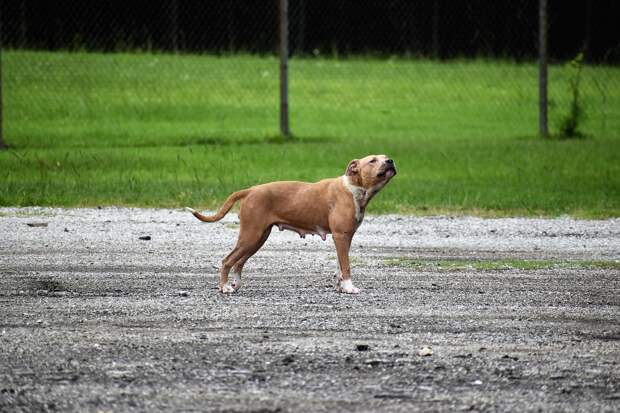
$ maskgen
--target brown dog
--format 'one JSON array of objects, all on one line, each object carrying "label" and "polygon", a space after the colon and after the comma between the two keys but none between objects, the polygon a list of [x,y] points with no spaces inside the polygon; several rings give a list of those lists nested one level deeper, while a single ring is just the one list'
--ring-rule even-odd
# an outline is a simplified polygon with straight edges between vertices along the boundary
[{"label": "brown dog", "polygon": [[[364,158],[351,160],[343,176],[312,183],[286,181],[263,184],[233,193],[215,215],[205,216],[190,208],[187,208],[195,217],[204,222],[214,222],[220,220],[232,207],[236,201],[241,200],[239,213],[240,231],[236,246],[223,260],[220,275],[219,287],[222,293],[234,293],[240,286],[241,272],[246,261],[260,249],[270,234],[272,226],[297,232],[303,238],[306,234],[319,235],[324,241],[327,234],[332,234],[337,252],[340,271],[336,287],[339,292],[358,294],[360,290],[353,285],[350,276],[349,253],[352,237],[363,220],[365,209],[372,197],[382,189],[396,173],[394,162],[385,155],[371,155]],[[233,281],[229,283],[228,276],[232,268],[234,276]]]}]

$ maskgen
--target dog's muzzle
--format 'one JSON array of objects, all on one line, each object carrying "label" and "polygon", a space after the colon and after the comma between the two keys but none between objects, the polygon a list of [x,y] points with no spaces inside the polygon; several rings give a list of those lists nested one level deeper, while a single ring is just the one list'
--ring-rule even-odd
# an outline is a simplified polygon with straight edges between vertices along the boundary
[{"label": "dog's muzzle", "polygon": [[388,159],[385,163],[385,167],[379,172],[377,176],[381,178],[386,177],[390,178],[396,175],[397,173],[395,166],[395,165],[392,159]]}]

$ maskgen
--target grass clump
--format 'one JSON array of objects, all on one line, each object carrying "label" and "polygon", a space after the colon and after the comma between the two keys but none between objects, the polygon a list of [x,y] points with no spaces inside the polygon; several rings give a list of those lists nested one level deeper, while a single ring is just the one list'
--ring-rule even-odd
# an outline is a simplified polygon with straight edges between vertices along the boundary
[{"label": "grass clump", "polygon": [[384,263],[389,266],[402,267],[409,268],[421,271],[436,271],[440,272],[465,271],[487,271],[518,270],[529,271],[551,269],[604,269],[609,270],[620,269],[620,262],[616,261],[570,261],[548,260],[512,259],[488,260],[418,260],[405,257],[398,257],[385,260]]},{"label": "grass clump", "polygon": [[563,139],[578,138],[584,138],[585,134],[579,129],[585,116],[585,111],[583,102],[581,98],[581,92],[580,90],[582,78],[583,60],[583,53],[579,53],[574,59],[569,62],[568,66],[569,74],[568,81],[570,93],[570,106],[569,113],[562,118],[560,122],[559,133],[559,138]]}]

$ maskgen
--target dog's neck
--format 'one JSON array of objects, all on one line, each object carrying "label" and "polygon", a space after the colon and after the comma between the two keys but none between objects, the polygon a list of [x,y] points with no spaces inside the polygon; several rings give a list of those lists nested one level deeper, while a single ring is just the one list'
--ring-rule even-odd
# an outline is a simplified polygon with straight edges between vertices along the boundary
[{"label": "dog's neck", "polygon": [[343,185],[352,195],[355,208],[355,218],[358,225],[362,222],[363,218],[364,218],[365,208],[368,203],[370,199],[374,194],[371,194],[369,190],[361,186],[356,185],[352,184],[347,174],[342,176]]}]

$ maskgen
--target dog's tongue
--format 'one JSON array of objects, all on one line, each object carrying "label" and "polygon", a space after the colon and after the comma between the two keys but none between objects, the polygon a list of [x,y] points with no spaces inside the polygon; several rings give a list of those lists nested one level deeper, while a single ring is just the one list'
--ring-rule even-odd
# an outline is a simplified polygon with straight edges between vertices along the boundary
[{"label": "dog's tongue", "polygon": [[390,170],[387,170],[385,174],[386,174],[386,177],[390,178],[394,176],[395,175],[395,171],[392,169],[388,169]]}]

